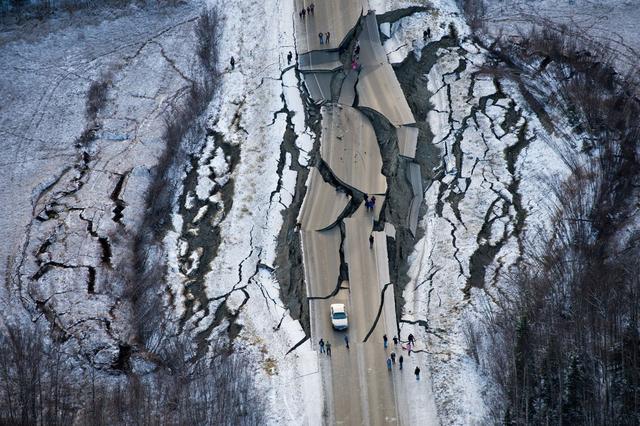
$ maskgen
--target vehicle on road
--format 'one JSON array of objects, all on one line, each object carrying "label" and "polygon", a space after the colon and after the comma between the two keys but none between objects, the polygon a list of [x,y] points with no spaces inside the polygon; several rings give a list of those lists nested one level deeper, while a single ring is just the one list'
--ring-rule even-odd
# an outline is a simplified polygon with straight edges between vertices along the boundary
[{"label": "vehicle on road", "polygon": [[334,329],[339,330],[344,330],[348,328],[348,316],[344,304],[330,304],[330,310],[331,322]]}]

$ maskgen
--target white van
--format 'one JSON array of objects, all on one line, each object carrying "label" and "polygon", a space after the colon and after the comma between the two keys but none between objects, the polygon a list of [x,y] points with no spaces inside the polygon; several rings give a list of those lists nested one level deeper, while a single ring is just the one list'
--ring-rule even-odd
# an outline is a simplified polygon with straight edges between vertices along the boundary
[{"label": "white van", "polygon": [[348,328],[348,318],[344,304],[331,304],[330,307],[330,312],[332,325],[334,329],[339,330],[344,330]]}]

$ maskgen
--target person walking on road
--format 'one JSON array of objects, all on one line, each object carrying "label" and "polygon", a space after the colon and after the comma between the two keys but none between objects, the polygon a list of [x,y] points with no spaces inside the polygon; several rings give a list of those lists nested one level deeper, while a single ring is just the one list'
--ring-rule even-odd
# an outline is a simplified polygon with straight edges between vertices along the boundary
[{"label": "person walking on road", "polygon": [[387,366],[388,370],[391,370],[392,368],[392,362],[391,358],[388,357],[386,361]]},{"label": "person walking on road", "polygon": [[329,44],[330,36],[330,32],[326,32],[325,37],[326,44]]},{"label": "person walking on road", "polygon": [[292,60],[293,55],[291,51],[289,51],[287,55],[287,59],[288,65],[290,65]]},{"label": "person walking on road", "polygon": [[390,355],[391,359],[393,364],[395,364],[396,356],[395,352],[392,352]]},{"label": "person walking on road", "polygon": [[319,351],[320,353],[324,353],[325,351],[325,343],[323,339],[321,338],[318,344],[319,344]]},{"label": "person walking on road", "polygon": [[409,334],[408,339],[409,343],[413,344],[415,342],[415,338],[413,334]]},{"label": "person walking on road", "polygon": [[402,370],[403,366],[403,357],[401,354],[398,360],[399,365],[399,369]]},{"label": "person walking on road", "polygon": [[320,44],[322,45],[324,42],[323,36],[324,38],[324,36],[322,32],[321,32],[317,35],[319,36]]},{"label": "person walking on road", "polygon": [[376,199],[375,196],[372,196],[370,202],[370,204],[372,211],[375,207],[375,203]]},{"label": "person walking on road", "polygon": [[416,380],[419,381],[420,379],[420,369],[417,365],[414,371],[415,377],[416,375]]},{"label": "person walking on road", "polygon": [[310,11],[310,14],[313,15],[314,15],[314,10],[315,6],[314,3],[311,3],[309,7]]},{"label": "person walking on road", "polygon": [[373,234],[370,234],[369,241],[370,248],[373,248],[374,241],[374,237]]},{"label": "person walking on road", "polygon": [[398,342],[398,340],[397,336],[394,336],[392,340],[393,340],[394,344],[394,346],[397,346]]},{"label": "person walking on road", "polygon": [[347,335],[345,335],[344,338],[345,344],[347,349],[349,349],[349,340]]},{"label": "person walking on road", "polygon": [[235,58],[232,56],[230,60],[230,65],[232,70],[234,70],[235,66]]},{"label": "person walking on road", "polygon": [[304,7],[301,12],[302,18],[304,20],[306,16],[306,10]]},{"label": "person walking on road", "polygon": [[388,346],[388,339],[386,334],[383,335],[383,340],[384,348],[386,349]]},{"label": "person walking on road", "polygon": [[327,356],[331,356],[331,344],[328,340],[326,343],[326,352]]}]

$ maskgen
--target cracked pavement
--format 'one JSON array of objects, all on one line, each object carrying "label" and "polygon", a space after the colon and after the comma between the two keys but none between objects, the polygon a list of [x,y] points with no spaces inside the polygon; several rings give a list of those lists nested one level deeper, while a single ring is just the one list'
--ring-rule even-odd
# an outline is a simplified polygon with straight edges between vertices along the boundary
[{"label": "cracked pavement", "polygon": [[[378,28],[375,15],[365,7],[363,17],[353,17],[352,27],[360,41],[362,68],[345,72],[341,70],[303,73],[312,100],[322,104],[321,115],[320,173],[313,168],[307,183],[308,190],[298,219],[310,315],[312,345],[321,338],[333,344],[333,356],[321,357],[320,364],[329,423],[357,424],[409,423],[416,418],[408,408],[404,394],[404,376],[386,370],[385,360],[392,349],[384,350],[381,337],[386,334],[390,341],[398,332],[394,286],[390,279],[387,240],[384,221],[380,219],[388,189],[378,137],[372,125],[371,116],[361,111],[375,110],[381,119],[396,125],[413,125],[415,121],[378,37]],[[349,316],[349,329],[343,332],[333,331],[329,318],[329,305],[333,303],[345,303]],[[415,152],[418,128],[408,130],[406,126],[399,131],[402,136],[402,153],[410,163]],[[328,96],[321,86],[342,76],[339,94]],[[307,23],[296,18],[297,41],[311,38]],[[418,208],[422,199],[420,168],[415,164],[417,172],[416,193]],[[374,195],[376,199],[375,209],[365,208],[364,197]],[[350,349],[345,349],[343,341],[346,335],[350,340]],[[297,43],[298,51],[307,49],[305,43]],[[348,37],[344,42],[345,47],[354,41]],[[358,22],[362,22],[362,32],[358,35]],[[429,393],[429,386],[426,382],[423,391]],[[329,18],[326,23],[330,28],[333,21]],[[417,207],[413,215],[417,224]],[[412,214],[406,211],[407,222]],[[305,3],[296,1],[297,8]],[[353,208],[344,207],[348,202]]]}]

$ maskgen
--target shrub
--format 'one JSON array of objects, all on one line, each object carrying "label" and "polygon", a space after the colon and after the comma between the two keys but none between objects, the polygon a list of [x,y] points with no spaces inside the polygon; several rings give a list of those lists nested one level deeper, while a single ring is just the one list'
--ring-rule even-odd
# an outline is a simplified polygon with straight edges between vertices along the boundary
[{"label": "shrub", "polygon": [[507,55],[509,64],[521,64],[519,70],[525,79],[535,79],[537,70],[532,71],[527,62],[531,57],[547,57],[558,66],[544,68],[547,93],[556,93],[556,107],[573,122],[590,144],[581,152],[569,145],[557,147],[572,173],[565,181],[549,181],[549,191],[552,196],[550,232],[542,231],[526,243],[524,260],[509,278],[514,294],[498,315],[487,320],[489,350],[483,361],[503,400],[493,408],[496,418],[508,418],[513,424],[638,424],[640,420],[640,309],[640,267],[635,259],[640,255],[640,239],[627,231],[633,230],[634,201],[638,195],[640,124],[640,108],[634,79],[615,74],[610,55],[577,43],[565,32],[534,31],[518,46],[509,45],[505,39],[499,42],[500,55]]}]

